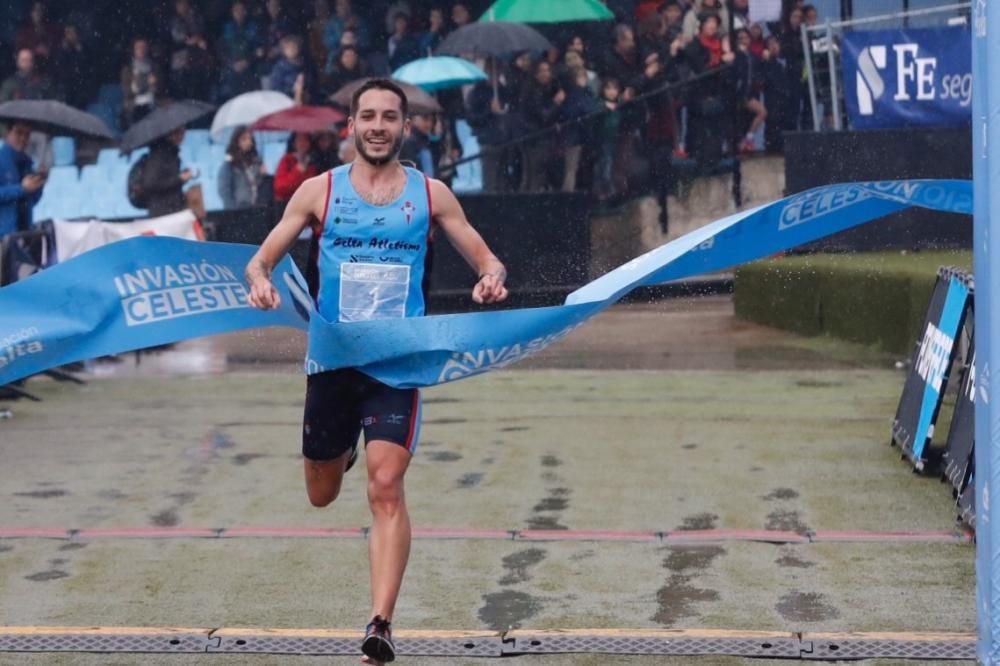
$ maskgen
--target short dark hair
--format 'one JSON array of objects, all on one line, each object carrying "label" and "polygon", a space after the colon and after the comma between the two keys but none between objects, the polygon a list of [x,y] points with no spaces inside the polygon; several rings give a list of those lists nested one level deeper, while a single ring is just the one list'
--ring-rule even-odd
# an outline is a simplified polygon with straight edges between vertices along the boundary
[{"label": "short dark hair", "polygon": [[399,97],[401,112],[404,118],[408,116],[408,101],[405,92],[396,83],[389,79],[385,78],[372,78],[363,83],[352,95],[350,107],[350,116],[355,117],[358,111],[358,107],[360,98],[364,93],[370,90],[385,90],[393,93]]}]

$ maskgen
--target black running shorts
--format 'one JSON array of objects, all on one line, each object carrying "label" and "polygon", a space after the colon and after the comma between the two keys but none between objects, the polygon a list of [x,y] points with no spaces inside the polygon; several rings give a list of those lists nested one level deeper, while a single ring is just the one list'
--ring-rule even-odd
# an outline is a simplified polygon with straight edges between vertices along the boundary
[{"label": "black running shorts", "polygon": [[416,449],[421,419],[421,401],[418,389],[394,389],[351,367],[307,376],[307,386],[304,415],[302,455],[311,460],[331,460],[342,455],[356,444],[363,428],[366,443],[376,440],[385,440],[402,446],[412,454]]}]

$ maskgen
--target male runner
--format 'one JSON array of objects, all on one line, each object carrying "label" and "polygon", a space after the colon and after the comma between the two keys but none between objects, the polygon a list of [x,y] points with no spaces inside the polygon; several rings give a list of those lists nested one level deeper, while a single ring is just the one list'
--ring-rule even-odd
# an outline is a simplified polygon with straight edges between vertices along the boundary
[{"label": "male runner", "polygon": [[[440,228],[480,277],[471,294],[476,303],[497,303],[507,297],[505,268],[470,225],[453,193],[443,184],[399,163],[397,155],[410,129],[406,96],[391,80],[373,79],[359,88],[352,99],[348,125],[358,152],[355,161],[305,181],[292,197],[281,219],[246,268],[252,306],[265,309],[276,307],[280,298],[270,279],[271,271],[314,217],[320,223],[314,230],[318,239],[316,308],[327,321],[343,322],[423,316],[426,302],[422,288],[427,250],[436,226]],[[370,579],[373,607],[362,645],[364,663],[383,663],[395,659],[390,625],[408,557],[411,533],[405,502],[403,478],[417,443],[421,409],[419,391],[393,389],[354,369],[344,368],[308,376],[303,431],[303,451],[307,494],[314,507],[328,506],[338,495],[343,475],[356,460],[359,434],[364,429],[368,478],[367,494],[373,521],[369,537]]]}]

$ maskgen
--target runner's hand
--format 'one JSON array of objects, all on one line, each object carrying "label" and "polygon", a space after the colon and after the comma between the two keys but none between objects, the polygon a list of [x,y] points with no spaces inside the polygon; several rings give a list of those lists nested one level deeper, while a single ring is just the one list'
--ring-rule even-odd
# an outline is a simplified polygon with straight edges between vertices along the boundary
[{"label": "runner's hand", "polygon": [[475,302],[481,304],[488,304],[501,302],[507,298],[508,292],[504,285],[502,277],[487,273],[482,276],[473,289],[472,297]]},{"label": "runner's hand", "polygon": [[248,298],[249,304],[254,307],[262,310],[275,309],[279,307],[281,302],[279,294],[271,281],[265,278],[258,278],[252,283]]}]

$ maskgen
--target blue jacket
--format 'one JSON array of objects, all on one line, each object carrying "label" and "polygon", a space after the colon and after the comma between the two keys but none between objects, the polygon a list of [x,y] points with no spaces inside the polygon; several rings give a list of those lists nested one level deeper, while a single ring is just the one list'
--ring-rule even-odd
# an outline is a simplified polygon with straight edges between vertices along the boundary
[{"label": "blue jacket", "polygon": [[24,201],[24,207],[27,218],[25,222],[28,227],[32,224],[32,209],[40,199],[42,194],[42,188],[33,193],[28,193],[21,187],[21,179],[33,171],[32,159],[24,153],[16,151],[3,142],[0,146],[0,238],[18,230],[18,214],[19,202]]}]

